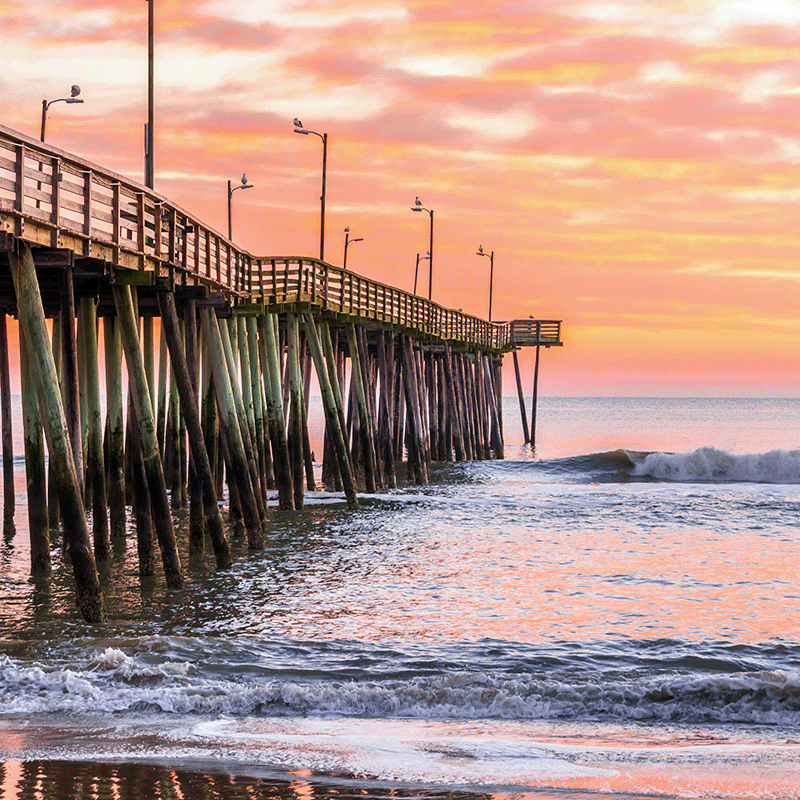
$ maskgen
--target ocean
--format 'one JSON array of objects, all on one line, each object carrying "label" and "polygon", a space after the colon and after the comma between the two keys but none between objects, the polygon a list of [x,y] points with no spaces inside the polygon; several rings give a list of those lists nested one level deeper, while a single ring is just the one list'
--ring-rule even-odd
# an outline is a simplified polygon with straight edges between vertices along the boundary
[{"label": "ocean", "polygon": [[252,553],[237,539],[233,568],[217,573],[210,558],[184,559],[189,582],[182,590],[166,590],[160,578],[142,582],[136,574],[135,535],[102,571],[110,622],[93,626],[81,622],[74,605],[70,572],[54,543],[54,575],[48,583],[29,579],[22,468],[19,463],[17,534],[0,549],[0,799],[63,798],[367,798],[800,798],[800,558],[797,544],[800,519],[800,399],[540,398],[536,453],[522,445],[516,398],[505,398],[506,460],[433,466],[429,484],[362,496],[360,509],[349,512],[341,495],[313,493],[302,512],[272,514],[266,550]]}]

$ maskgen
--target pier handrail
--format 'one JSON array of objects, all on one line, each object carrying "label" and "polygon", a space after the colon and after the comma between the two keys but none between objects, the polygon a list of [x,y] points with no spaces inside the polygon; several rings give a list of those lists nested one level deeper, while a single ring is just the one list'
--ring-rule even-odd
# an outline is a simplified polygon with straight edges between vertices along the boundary
[{"label": "pier handrail", "polygon": [[[154,276],[201,285],[236,296],[242,302],[272,307],[302,303],[355,318],[379,321],[455,344],[501,351],[530,344],[530,332],[518,327],[518,322],[489,322],[315,259],[296,256],[254,256],[159,193],[117,173],[0,125],[0,231],[41,246],[72,250],[77,256],[97,259],[125,269],[151,272]],[[560,321],[542,321],[537,331],[548,340],[541,344],[560,344]]]}]

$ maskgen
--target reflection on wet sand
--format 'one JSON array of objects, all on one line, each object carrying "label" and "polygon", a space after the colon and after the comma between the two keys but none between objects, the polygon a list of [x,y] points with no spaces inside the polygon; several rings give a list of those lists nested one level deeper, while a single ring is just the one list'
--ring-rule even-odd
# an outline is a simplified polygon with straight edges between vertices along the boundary
[{"label": "reflection on wet sand", "polygon": [[315,776],[306,770],[288,774],[286,778],[264,777],[238,777],[223,771],[190,770],[163,765],[143,763],[117,763],[66,761],[22,761],[6,760],[0,766],[0,800],[43,800],[50,798],[69,800],[253,800],[257,798],[284,798],[288,800],[358,799],[385,798],[432,800],[489,800],[489,794],[392,788],[366,784],[344,776]]}]

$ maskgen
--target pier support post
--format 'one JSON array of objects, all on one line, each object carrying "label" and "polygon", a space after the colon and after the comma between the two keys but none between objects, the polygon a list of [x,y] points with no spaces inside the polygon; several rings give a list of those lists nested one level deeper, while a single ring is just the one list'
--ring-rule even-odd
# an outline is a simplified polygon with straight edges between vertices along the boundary
[{"label": "pier support post", "polygon": [[201,312],[201,322],[204,338],[207,344],[213,375],[213,383],[216,396],[220,426],[223,432],[230,458],[227,463],[229,482],[236,486],[246,532],[250,549],[261,549],[265,546],[261,519],[254,490],[251,481],[249,468],[236,411],[234,396],[219,323],[212,309],[204,308]]},{"label": "pier support post", "polygon": [[177,547],[169,502],[156,435],[153,411],[138,339],[138,327],[134,312],[130,289],[127,285],[113,284],[112,286],[122,342],[126,360],[131,397],[135,414],[156,533],[159,542],[167,586],[180,589],[184,582]]},{"label": "pier support post", "polygon": [[527,411],[525,405],[524,395],[521,380],[517,352],[517,347],[512,352],[515,374],[516,383],[523,434],[523,442],[526,444],[530,442],[530,437],[527,418]]},{"label": "pier support post", "polygon": [[290,439],[289,443],[292,469],[293,495],[295,510],[303,507],[304,497],[303,409],[302,377],[299,356],[300,343],[299,338],[299,328],[296,314],[289,312],[287,316],[288,353],[287,354],[289,373],[290,403]]},{"label": "pier support post", "polygon": [[48,576],[51,571],[49,532],[47,509],[45,454],[39,406],[31,372],[31,359],[35,357],[25,335],[20,330],[20,361],[24,443],[31,564],[31,575],[35,577]]},{"label": "pier support post", "polygon": [[[538,400],[538,381],[540,357],[540,345],[536,344],[536,350],[533,385],[530,433],[531,449],[535,452],[536,442],[536,428]],[[539,325],[537,322],[537,341],[539,337]]]},{"label": "pier support post", "polygon": [[424,459],[424,446],[423,442],[421,414],[419,402],[419,392],[417,380],[417,364],[412,341],[407,335],[403,343],[403,381],[407,409],[408,431],[408,465],[409,471],[416,483],[421,484],[426,483],[426,465]]},{"label": "pier support post", "polygon": [[393,398],[394,334],[381,331],[378,344],[378,367],[380,378],[379,413],[379,448],[385,484],[392,489],[397,487],[394,459],[393,436]]},{"label": "pier support post", "polygon": [[260,482],[246,413],[239,384],[239,375],[237,367],[238,335],[236,348],[230,337],[230,327],[223,322],[219,327],[231,387],[233,402],[233,408],[240,432],[250,478],[250,482],[259,516],[263,525],[266,519],[265,507],[260,492]]},{"label": "pier support post", "polygon": [[32,254],[28,245],[22,245],[20,256],[8,254],[17,298],[21,328],[32,354],[31,370],[39,404],[50,457],[56,459],[60,469],[56,471],[65,542],[72,564],[75,581],[77,606],[86,621],[93,622],[105,621],[106,614],[95,562],[92,554],[83,500],[54,363],[49,344],[41,298]]},{"label": "pier support post", "polygon": [[266,314],[259,317],[258,323],[261,336],[261,353],[264,366],[264,379],[267,419],[273,458],[273,466],[280,510],[294,510],[291,467],[287,440],[281,380],[281,361],[279,353],[278,320],[275,314]]},{"label": "pier support post", "polygon": [[183,352],[178,319],[172,293],[161,292],[158,297],[162,323],[169,351],[172,368],[187,428],[192,461],[197,477],[202,488],[202,498],[205,517],[205,525],[209,532],[214,549],[218,568],[228,568],[231,563],[230,549],[225,533],[216,495],[211,468],[204,442],[194,387],[187,363]]},{"label": "pier support post", "polygon": [[95,557],[98,562],[110,559],[110,543],[106,502],[107,504],[103,444],[103,430],[99,380],[98,357],[97,318],[95,298],[83,297],[80,302],[80,319],[84,349],[83,355],[85,364],[87,419],[87,461],[86,465],[87,485],[91,487],[92,516]]},{"label": "pier support post", "polygon": [[341,424],[340,406],[341,398],[335,387],[331,384],[329,368],[330,362],[326,360],[313,317],[310,313],[305,313],[303,317],[306,336],[317,375],[321,393],[327,428],[335,455],[349,509],[355,509],[358,505],[354,477],[348,454],[348,450]]},{"label": "pier support post", "polygon": [[126,534],[125,480],[124,461],[124,426],[122,396],[122,352],[119,328],[114,317],[109,315],[103,319],[105,360],[107,411],[106,425],[107,445],[106,449],[107,461],[106,465],[107,487],[110,522],[110,530],[112,542],[124,543]]},{"label": "pier support post", "polygon": [[372,436],[372,428],[370,423],[369,412],[364,382],[364,373],[357,340],[355,325],[351,322],[347,327],[348,343],[350,351],[352,374],[351,378],[353,382],[359,423],[359,432],[361,440],[361,453],[364,472],[366,491],[373,495],[376,491],[374,442]]},{"label": "pier support post", "polygon": [[[189,502],[189,554],[200,554],[204,552],[206,527],[202,485],[194,460],[190,454],[189,463],[188,488]],[[198,380],[198,369],[197,326],[196,303],[193,299],[185,303],[184,320],[185,360],[191,386],[191,392],[199,417]],[[202,442],[208,461],[208,453],[204,436]],[[216,489],[213,496],[217,497]],[[190,449],[193,444],[189,441]]]},{"label": "pier support post", "polygon": [[13,438],[11,404],[10,375],[7,330],[7,314],[3,311],[0,320],[0,417],[2,421],[3,490],[4,499],[3,520],[3,532],[6,539],[11,538],[15,533],[14,515],[15,511],[15,493],[13,451]]},{"label": "pier support post", "polygon": [[63,402],[76,471],[80,486],[83,487],[83,468],[78,371],[78,356],[75,323],[76,316],[73,281],[73,269],[71,264],[61,270],[61,325]]},{"label": "pier support post", "polygon": [[[48,523],[51,531],[57,531],[60,523],[60,516],[57,493],[55,489],[56,483],[54,473],[55,463],[52,459],[48,459],[48,477],[47,481],[48,491]],[[61,386],[62,374],[62,355],[60,315],[56,315],[51,321],[52,330],[51,347],[57,378]],[[63,389],[62,391],[62,403],[63,401]]]}]

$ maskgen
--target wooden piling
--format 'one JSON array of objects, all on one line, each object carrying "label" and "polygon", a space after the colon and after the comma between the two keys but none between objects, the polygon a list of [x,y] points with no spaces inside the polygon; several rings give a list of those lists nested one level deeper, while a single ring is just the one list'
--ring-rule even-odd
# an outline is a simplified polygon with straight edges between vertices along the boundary
[{"label": "wooden piling", "polygon": [[25,463],[27,483],[27,498],[31,563],[31,575],[35,577],[48,576],[51,571],[49,532],[47,508],[45,453],[38,399],[31,372],[31,359],[35,357],[25,335],[20,331],[20,369],[23,421]]},{"label": "wooden piling", "polygon": [[106,474],[111,538],[113,542],[124,543],[126,534],[125,476],[124,465],[124,426],[122,396],[122,352],[119,328],[114,317],[109,315],[104,318],[104,339],[107,407],[106,429],[107,435],[106,458]]},{"label": "wooden piling", "polygon": [[281,361],[279,351],[278,323],[276,314],[265,314],[258,318],[262,362],[265,366],[264,373],[264,382],[267,420],[273,459],[273,466],[280,510],[294,510],[294,503],[292,473],[286,431],[283,401],[283,390],[281,384]]},{"label": "wooden piling", "polygon": [[63,407],[66,417],[75,466],[80,486],[83,487],[83,466],[78,373],[78,356],[75,323],[76,316],[73,280],[73,268],[71,263],[66,267],[62,268],[61,273],[60,311],[61,321],[62,364]]},{"label": "wooden piling", "polygon": [[84,348],[87,418],[87,457],[86,464],[87,484],[91,489],[93,538],[96,561],[100,562],[109,560],[111,551],[106,504],[106,489],[103,447],[103,430],[98,365],[98,346],[96,305],[93,297],[83,297],[80,302],[80,320]]},{"label": "wooden piling", "polygon": [[[55,463],[52,459],[48,459],[48,476],[47,480],[48,494],[48,523],[51,531],[58,531],[60,516],[57,493],[55,489],[56,484],[55,477],[53,473],[56,467]],[[56,315],[51,321],[51,348],[57,377],[60,385],[62,376],[62,357],[61,332],[60,315]],[[62,392],[62,403],[63,401],[63,390]]]},{"label": "wooden piling", "polygon": [[456,379],[453,373],[452,354],[449,345],[445,345],[443,357],[444,381],[447,400],[449,424],[456,461],[461,462],[465,460],[465,455],[461,417],[458,408],[457,385]]},{"label": "wooden piling", "polygon": [[153,520],[160,548],[166,583],[171,588],[180,588],[184,583],[171,515],[171,511],[157,442],[154,417],[138,339],[138,327],[134,314],[130,290],[128,286],[115,283],[112,287],[128,374],[129,385],[136,419],[153,515]]},{"label": "wooden piling", "polygon": [[195,390],[183,349],[173,294],[166,292],[160,292],[158,298],[162,321],[177,389],[180,395],[181,406],[186,422],[192,461],[202,490],[202,498],[205,517],[205,526],[209,532],[214,549],[217,566],[225,569],[231,565],[230,550],[219,509],[210,463],[204,442]]},{"label": "wooden piling", "polygon": [[236,330],[235,326],[230,327],[224,323],[220,323],[219,328],[230,381],[235,415],[238,424],[250,477],[250,483],[262,525],[266,518],[266,507],[262,499],[260,491],[260,479],[258,474],[254,451],[239,381],[239,373],[236,356],[238,349],[238,336],[236,349],[230,337],[231,330]]},{"label": "wooden piling", "polygon": [[342,428],[340,411],[341,397],[331,383],[329,367],[333,359],[326,359],[316,328],[313,315],[305,313],[303,318],[306,335],[319,383],[327,429],[331,436],[331,440],[348,505],[352,510],[358,506],[354,477]]},{"label": "wooden piling", "polygon": [[157,396],[157,414],[156,431],[159,448],[163,459],[165,452],[165,446],[168,402],[167,397],[168,365],[168,353],[167,346],[163,330],[160,330],[160,337]]},{"label": "wooden piling", "polygon": [[483,366],[486,382],[486,395],[490,426],[490,443],[495,459],[504,459],[504,447],[500,421],[502,413],[502,409],[497,406],[497,395],[494,386],[494,377],[488,354],[484,354],[483,359]]},{"label": "wooden piling", "polygon": [[3,524],[4,536],[9,539],[15,532],[14,516],[15,512],[15,497],[13,441],[9,360],[8,349],[7,318],[6,312],[2,312],[0,316],[0,417],[2,421],[3,492],[4,496]]},{"label": "wooden piling", "polygon": [[394,451],[392,438],[393,430],[393,361],[394,343],[393,334],[381,331],[379,335],[378,348],[378,367],[380,378],[378,446],[385,484],[390,488],[396,488],[397,484],[394,459]]},{"label": "wooden piling", "polygon": [[93,622],[105,621],[106,615],[102,593],[92,552],[80,485],[54,363],[49,345],[44,314],[32,253],[28,245],[21,245],[20,255],[9,254],[22,330],[32,354],[30,361],[32,375],[38,399],[50,457],[57,461],[59,468],[56,472],[65,541],[72,564],[75,581],[77,606],[86,621]]},{"label": "wooden piling", "polygon": [[364,378],[355,327],[353,323],[347,325],[347,334],[350,353],[352,374],[351,379],[353,383],[359,422],[359,433],[361,441],[361,450],[365,481],[366,491],[372,494],[376,493],[375,466],[375,454],[364,382]]},{"label": "wooden piling", "polygon": [[530,440],[527,417],[527,413],[520,374],[517,352],[517,347],[512,352],[515,375],[518,398],[519,404],[521,421],[523,432],[523,443],[528,444]]},{"label": "wooden piling", "polygon": [[[531,422],[530,427],[530,441],[531,447],[535,454],[536,442],[536,428],[538,400],[538,382],[540,355],[540,345],[536,344],[536,349],[533,386],[532,397]],[[537,341],[539,337],[538,327],[537,323]]]},{"label": "wooden piling", "polygon": [[256,455],[259,474],[261,478],[261,491],[266,507],[268,488],[274,484],[274,476],[264,417],[264,400],[261,379],[262,371],[266,371],[266,366],[260,363],[257,323],[254,315],[246,318],[246,332],[248,348],[250,370],[249,374],[250,388],[253,404]]},{"label": "wooden piling", "polygon": [[302,508],[304,500],[303,406],[302,379],[300,361],[300,355],[299,328],[296,314],[289,312],[287,316],[287,335],[288,347],[287,356],[289,375],[290,404],[289,437],[289,447],[291,460],[293,489],[293,496],[295,509]]},{"label": "wooden piling", "polygon": [[201,312],[201,322],[204,338],[208,346],[208,352],[213,374],[213,383],[216,396],[219,422],[224,435],[230,458],[227,464],[229,481],[236,486],[250,549],[262,549],[264,545],[264,534],[255,494],[251,481],[249,468],[236,411],[234,397],[219,323],[212,309],[204,308]]},{"label": "wooden piling", "polygon": [[408,433],[408,462],[409,474],[417,484],[423,484],[427,479],[422,429],[421,413],[419,401],[419,390],[417,382],[417,364],[411,337],[403,336],[403,377],[404,389],[407,411]]},{"label": "wooden piling", "polygon": [[[195,458],[191,455],[192,443],[189,439],[190,451],[188,480],[189,488],[189,551],[193,556],[204,553],[206,527],[201,478],[195,465]],[[185,304],[184,317],[185,360],[195,407],[199,411],[198,388],[199,384],[197,364],[198,358],[196,301],[190,300]],[[201,422],[201,435],[204,450],[206,445]],[[212,472],[209,477],[214,487]],[[217,497],[216,490],[213,495]],[[209,460],[209,471],[211,466]],[[208,450],[206,456],[208,460]]]}]

